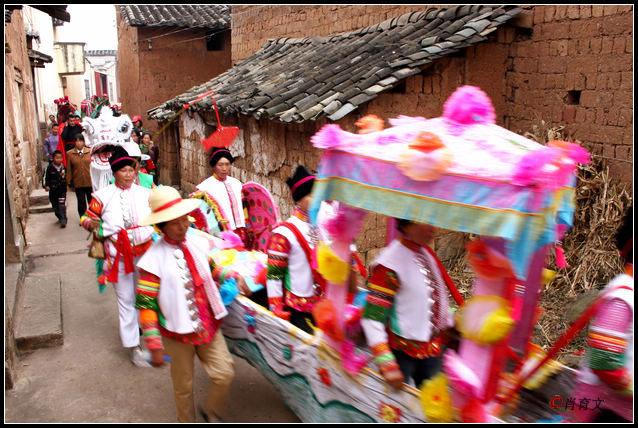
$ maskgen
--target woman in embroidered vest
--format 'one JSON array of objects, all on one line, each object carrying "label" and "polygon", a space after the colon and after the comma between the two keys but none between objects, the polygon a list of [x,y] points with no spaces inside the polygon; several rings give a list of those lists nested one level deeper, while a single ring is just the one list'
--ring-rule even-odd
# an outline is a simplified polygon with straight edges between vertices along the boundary
[{"label": "woman in embroidered vest", "polygon": [[401,235],[383,250],[371,266],[367,287],[369,292],[363,314],[361,324],[368,343],[373,352],[375,360],[384,378],[395,388],[400,388],[404,381],[419,388],[423,381],[432,377],[440,370],[443,339],[447,329],[454,324],[449,312],[448,289],[453,289],[452,281],[434,252],[428,245],[433,239],[435,230],[432,226],[399,219],[396,224]]},{"label": "woman in embroidered vest", "polygon": [[[155,185],[153,182],[153,177],[149,174],[144,173],[141,169],[141,163],[144,159],[144,157],[149,158],[148,155],[143,155],[139,147],[136,143],[129,142],[125,142],[122,146],[131,157],[136,160],[135,169],[136,174],[135,183],[136,184],[146,188],[151,189],[155,187]],[[114,183],[115,178],[111,178],[111,183]]]},{"label": "woman in embroidered vest", "polygon": [[233,231],[241,238],[247,248],[251,248],[248,238],[246,227],[245,215],[242,200],[242,183],[235,178],[230,176],[231,165],[234,161],[234,158],[228,149],[223,148],[214,150],[211,155],[209,163],[213,169],[213,175],[197,185],[197,189],[204,191],[211,195],[219,204],[225,220],[222,220],[224,230]]},{"label": "woman in embroidered vest", "polygon": [[116,182],[95,192],[87,210],[80,220],[80,224],[86,229],[93,231],[99,238],[105,238],[106,268],[107,281],[113,284],[117,298],[119,314],[120,334],[123,346],[131,350],[131,359],[136,366],[151,367],[146,361],[147,357],[140,349],[140,337],[138,325],[138,316],[135,306],[135,285],[137,273],[135,269],[135,263],[150,246],[153,232],[153,227],[139,227],[139,221],[151,212],[148,204],[149,190],[135,184],[135,161],[121,146],[117,146],[109,160]]},{"label": "woman in embroidered vest", "polygon": [[593,422],[603,409],[614,413],[627,422],[633,422],[633,326],[634,310],[633,247],[633,209],[630,207],[625,215],[624,221],[616,236],[616,244],[625,264],[625,272],[612,279],[603,291],[602,301],[590,323],[588,335],[588,348],[582,363],[577,385],[571,396],[575,398],[574,413],[573,418],[575,422]]},{"label": "woman in embroidered vest", "polygon": [[308,213],[308,209],[312,200],[311,193],[315,177],[308,172],[304,166],[298,166],[293,176],[287,180],[295,205],[294,212],[290,218],[273,230],[269,244],[268,253],[267,291],[269,308],[276,316],[288,320],[297,327],[312,334],[312,330],[306,321],[312,321],[312,308],[321,298],[323,290],[319,283],[320,277],[311,266],[309,258],[315,245],[315,240],[312,236]]},{"label": "woman in embroidered vest", "polygon": [[158,186],[151,191],[150,202],[152,213],[141,224],[154,224],[162,231],[162,238],[154,243],[137,265],[140,270],[140,277],[137,287],[137,307],[140,311],[140,319],[147,348],[151,351],[151,363],[157,367],[163,365],[164,350],[171,357],[171,375],[179,422],[195,422],[195,409],[193,395],[193,378],[194,356],[198,357],[204,369],[212,381],[205,406],[199,409],[201,415],[206,421],[219,420],[223,414],[227,393],[234,376],[233,361],[220,330],[222,319],[227,313],[214,279],[219,284],[229,277],[235,278],[242,293],[250,292],[242,277],[215,265],[207,256],[210,247],[209,240],[188,232],[190,224],[187,215],[199,206],[199,201],[193,199],[183,200],[176,189],[166,186]]}]

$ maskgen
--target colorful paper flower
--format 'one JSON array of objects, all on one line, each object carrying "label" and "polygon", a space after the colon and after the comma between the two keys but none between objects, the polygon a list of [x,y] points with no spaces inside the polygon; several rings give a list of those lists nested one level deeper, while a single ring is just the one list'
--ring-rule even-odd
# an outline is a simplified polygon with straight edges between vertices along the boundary
[{"label": "colorful paper flower", "polygon": [[478,87],[466,85],[457,89],[447,100],[444,105],[443,117],[462,125],[485,124],[494,124],[496,118],[495,111],[491,101],[488,95]]},{"label": "colorful paper flower", "polygon": [[514,326],[514,321],[511,315],[511,308],[506,300],[498,296],[475,296],[467,300],[461,309],[458,310],[456,316],[457,324],[457,328],[463,337],[482,345],[487,345],[499,342],[505,338]]},{"label": "colorful paper flower", "polygon": [[424,414],[429,422],[451,422],[453,419],[453,411],[450,394],[448,388],[448,381],[446,375],[441,372],[432,378],[424,382],[420,389],[420,400]]},{"label": "colorful paper flower", "polygon": [[369,114],[359,119],[355,124],[359,129],[358,134],[364,134],[380,131],[384,129],[384,120],[375,115]]},{"label": "colorful paper flower", "polygon": [[218,253],[215,261],[219,263],[222,266],[227,267],[235,263],[237,256],[237,250],[233,249],[229,249],[227,250],[223,250]]},{"label": "colorful paper flower", "polygon": [[229,278],[223,282],[219,290],[222,300],[225,306],[230,306],[235,299],[239,294],[239,290],[237,286],[235,278]]},{"label": "colorful paper flower", "polygon": [[384,421],[390,423],[395,423],[400,422],[401,414],[401,410],[397,407],[390,405],[391,404],[381,403],[379,410],[379,417]]},{"label": "colorful paper flower", "polygon": [[322,330],[327,336],[339,341],[343,340],[344,336],[343,330],[339,326],[337,322],[336,310],[331,300],[327,299],[323,299],[314,306],[312,311],[313,317],[318,328]]},{"label": "colorful paper flower", "polygon": [[246,323],[247,327],[247,331],[252,334],[254,334],[256,330],[256,312],[252,310],[247,310],[244,316],[244,319]]},{"label": "colorful paper flower", "polygon": [[475,423],[488,422],[487,412],[484,405],[477,398],[473,398],[468,400],[462,408],[460,414],[461,418],[461,422],[466,423]]},{"label": "colorful paper flower", "polygon": [[474,271],[481,277],[488,279],[497,279],[510,277],[514,275],[509,260],[503,255],[490,248],[480,238],[469,242],[466,247],[468,251],[468,255],[469,261]]},{"label": "colorful paper flower", "polygon": [[339,284],[344,283],[347,279],[350,271],[350,267],[348,263],[337,256],[330,247],[322,242],[319,245],[317,255],[318,271],[326,280],[332,283]]},{"label": "colorful paper flower", "polygon": [[317,372],[321,381],[321,382],[330,387],[332,384],[330,374],[327,369],[323,368],[319,368],[318,370],[317,368]]},{"label": "colorful paper flower", "polygon": [[445,147],[438,136],[431,132],[421,132],[409,146],[409,148],[420,151],[428,153],[441,148]]},{"label": "colorful paper flower", "polygon": [[[451,151],[445,147],[434,149],[435,145],[431,145],[432,141],[422,144],[420,143],[415,143],[419,149],[408,147],[404,152],[399,155],[398,168],[408,177],[417,181],[428,181],[437,180],[451,166],[453,159]],[[433,149],[427,152],[425,150]]]}]

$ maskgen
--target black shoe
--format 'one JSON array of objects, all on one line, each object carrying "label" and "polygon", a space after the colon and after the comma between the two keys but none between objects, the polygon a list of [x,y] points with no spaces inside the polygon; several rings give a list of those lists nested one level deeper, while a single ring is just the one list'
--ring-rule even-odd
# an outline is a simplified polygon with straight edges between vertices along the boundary
[{"label": "black shoe", "polygon": [[61,228],[66,228],[66,226],[67,222],[65,221],[63,222],[61,222]]},{"label": "black shoe", "polygon": [[211,418],[204,410],[201,406],[198,406],[198,411],[200,415],[204,420],[205,422],[210,423],[214,423],[219,422],[217,423],[222,423],[223,421],[222,419],[215,415],[215,416]]}]

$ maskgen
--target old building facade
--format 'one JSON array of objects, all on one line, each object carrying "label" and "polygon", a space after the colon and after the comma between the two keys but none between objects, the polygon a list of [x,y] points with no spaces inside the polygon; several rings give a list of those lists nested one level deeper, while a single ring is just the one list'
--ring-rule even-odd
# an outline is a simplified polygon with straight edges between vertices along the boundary
[{"label": "old building facade", "polygon": [[[35,69],[51,62],[51,57],[37,50],[32,41],[38,33],[39,26],[25,26],[24,9],[30,6],[5,6],[5,30],[4,109],[4,218],[5,270],[12,272],[24,272],[24,252],[26,244],[25,231],[29,208],[29,196],[32,190],[37,187],[41,168],[39,163],[41,147],[40,127],[38,117],[39,93],[35,76],[42,77]],[[11,274],[6,274],[9,284],[5,283],[5,388],[11,389],[15,381],[17,356],[14,332],[15,303],[20,281]],[[38,6],[33,7],[49,15],[49,20],[40,20],[50,27],[52,18],[69,22],[70,18],[65,6]],[[27,11],[31,23],[38,23],[32,17],[38,15],[32,11]]]},{"label": "old building facade", "polygon": [[[356,39],[358,30],[379,24],[379,34],[416,22],[425,6],[239,6],[233,8],[232,47],[234,68],[227,73],[174,99],[172,110],[177,113],[179,102],[189,101],[211,88],[217,88],[219,106],[228,114],[222,119],[225,124],[238,124],[242,132],[231,150],[240,157],[235,164],[234,175],[242,181],[257,181],[271,190],[285,217],[292,207],[285,180],[299,162],[315,169],[320,153],[310,145],[310,137],[325,124],[334,122],[353,132],[356,119],[366,114],[376,114],[386,119],[403,114],[430,117],[439,116],[445,99],[460,85],[468,84],[480,86],[493,99],[498,124],[518,133],[525,133],[542,120],[552,125],[564,126],[567,137],[578,139],[596,155],[605,157],[616,177],[630,184],[632,171],[632,64],[631,60],[632,6],[529,6],[503,25],[494,18],[500,27],[482,41],[447,54],[402,76],[399,69],[390,88],[373,97],[365,96],[375,91],[369,84],[350,93],[346,88],[330,87],[354,97],[332,106],[330,99],[319,107],[327,114],[315,116],[313,94],[320,99],[329,95],[321,87],[314,93],[312,84],[301,88],[305,95],[293,96],[286,106],[279,108],[276,102],[282,91],[270,97],[267,89],[253,95],[250,89],[225,92],[225,86],[241,84],[233,72],[241,76],[243,63],[258,67],[255,56],[268,57],[267,41],[283,44],[298,56],[310,49],[296,46],[311,43],[307,38],[328,37],[314,43],[343,43],[331,37],[341,33],[354,32],[343,37],[348,40]],[[208,104],[201,103],[200,112],[185,112],[166,129],[171,142],[164,145],[180,166],[171,174],[184,191],[189,192],[211,172],[199,142],[213,131],[216,120]],[[385,231],[383,219],[369,215],[358,245],[365,252],[383,246]],[[463,28],[463,20],[470,6],[444,8],[448,11],[432,20],[458,18],[444,30]],[[295,82],[277,83],[275,71],[259,82],[293,86]],[[161,122],[169,117],[159,109],[150,114]],[[343,111],[352,100],[364,101]],[[401,40],[407,29],[397,31],[396,38]],[[344,41],[342,49],[347,50],[349,41]]]},{"label": "old building facade", "polygon": [[[118,39],[118,51],[117,56],[119,93],[123,111],[131,115],[139,114],[144,116],[147,110],[195,85],[210,79],[229,68],[231,64],[231,54],[230,13],[227,6],[219,5],[182,5],[178,6],[156,5],[127,5],[116,7]],[[144,126],[156,131],[155,123],[149,121]]]}]

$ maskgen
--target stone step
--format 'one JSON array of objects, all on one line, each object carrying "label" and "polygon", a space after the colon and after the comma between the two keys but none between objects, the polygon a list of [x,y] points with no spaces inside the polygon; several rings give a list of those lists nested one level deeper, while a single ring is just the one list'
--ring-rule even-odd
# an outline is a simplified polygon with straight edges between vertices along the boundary
[{"label": "stone step", "polygon": [[50,203],[45,204],[47,205],[31,205],[29,208],[29,213],[32,214],[46,213],[50,212],[54,212],[53,208]]},{"label": "stone step", "polygon": [[48,192],[41,188],[37,188],[39,189],[35,189],[31,192],[29,202],[30,206],[35,206],[49,204]]},{"label": "stone step", "polygon": [[16,344],[20,352],[31,351],[41,348],[61,346],[63,342],[61,279],[60,274],[50,275],[29,275],[25,278],[23,286],[23,296],[16,312],[15,333]]}]

